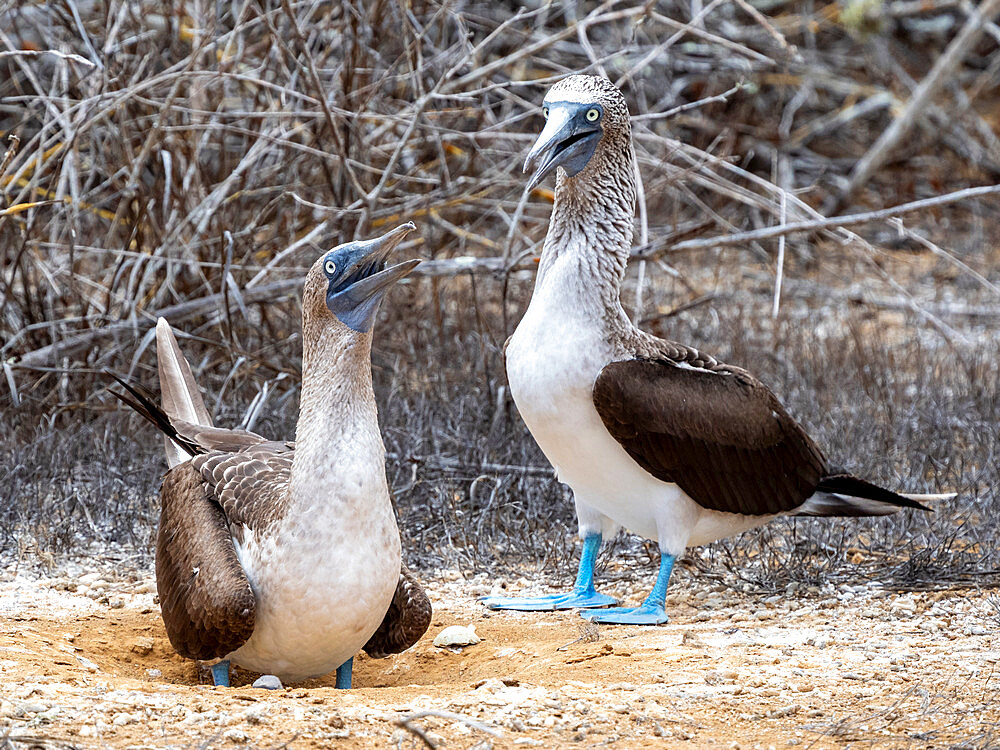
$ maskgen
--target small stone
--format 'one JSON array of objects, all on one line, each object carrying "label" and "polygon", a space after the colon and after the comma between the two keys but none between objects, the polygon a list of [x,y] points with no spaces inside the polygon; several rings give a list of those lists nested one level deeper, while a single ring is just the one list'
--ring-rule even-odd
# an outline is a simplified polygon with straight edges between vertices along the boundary
[{"label": "small stone", "polygon": [[86,669],[91,672],[95,672],[99,670],[99,668],[97,664],[83,656],[79,655],[75,655],[78,660],[82,666]]},{"label": "small stone", "polygon": [[257,688],[273,690],[282,689],[282,684],[279,678],[274,675],[262,675],[253,683],[252,687]]},{"label": "small stone", "polygon": [[56,719],[60,713],[60,708],[53,706],[43,712],[36,715],[35,720],[40,723],[50,723]]},{"label": "small stone", "polygon": [[263,707],[254,707],[249,709],[244,713],[244,717],[247,723],[252,724],[261,724],[265,722],[266,718],[265,712],[267,708]]},{"label": "small stone", "polygon": [[152,678],[156,679],[162,677],[162,670],[154,668],[151,668],[146,670],[147,675]]},{"label": "small stone", "polygon": [[152,652],[154,643],[153,639],[149,637],[141,637],[134,640],[133,641],[130,646],[130,651],[141,656],[145,656]]},{"label": "small stone", "polygon": [[467,626],[453,625],[444,629],[434,638],[433,645],[440,647],[447,647],[452,646],[459,647],[477,644],[482,640],[475,632],[475,626]]},{"label": "small stone", "polygon": [[244,743],[249,739],[247,733],[237,728],[234,728],[227,730],[223,733],[223,737],[234,743]]},{"label": "small stone", "polygon": [[117,713],[113,716],[112,723],[115,726],[123,726],[134,722],[135,718],[131,714],[122,712],[121,713]]},{"label": "small stone", "polygon": [[796,714],[801,710],[801,706],[797,704],[790,704],[792,705],[782,707],[769,712],[767,713],[768,718],[782,718]]}]

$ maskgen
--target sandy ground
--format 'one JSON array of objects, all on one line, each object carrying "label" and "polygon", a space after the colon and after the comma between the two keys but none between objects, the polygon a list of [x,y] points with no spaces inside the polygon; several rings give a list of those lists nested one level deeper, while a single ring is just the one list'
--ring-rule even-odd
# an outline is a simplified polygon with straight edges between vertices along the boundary
[{"label": "sandy ground", "polygon": [[[95,570],[73,565],[57,573],[0,573],[0,747],[329,747],[347,748],[680,747],[771,748],[886,747],[927,748],[1000,746],[1000,697],[994,676],[1000,656],[996,634],[999,616],[997,596],[975,591],[888,592],[876,585],[797,589],[770,598],[744,594],[684,574],[667,601],[672,623],[656,628],[584,625],[577,614],[488,613],[472,597],[499,591],[504,582],[443,573],[429,584],[436,611],[430,632],[409,652],[384,660],[356,659],[354,691],[335,691],[332,676],[271,691],[249,687],[256,675],[236,670],[234,689],[212,688],[197,666],[174,655],[164,633],[148,571]],[[460,650],[433,647],[433,635],[451,624],[474,625],[483,642]],[[602,587],[635,602],[641,597],[639,582]],[[542,591],[545,586],[523,580],[507,583],[511,590]]]}]

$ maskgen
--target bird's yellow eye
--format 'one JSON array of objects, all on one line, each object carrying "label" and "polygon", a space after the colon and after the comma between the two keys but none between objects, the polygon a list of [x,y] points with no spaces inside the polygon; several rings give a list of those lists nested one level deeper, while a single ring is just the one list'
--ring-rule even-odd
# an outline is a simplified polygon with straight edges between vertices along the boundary
[{"label": "bird's yellow eye", "polygon": [[595,122],[600,118],[600,113],[598,109],[594,108],[587,111],[586,116],[587,121],[591,122]]},{"label": "bird's yellow eye", "polygon": [[324,269],[327,274],[332,276],[336,271],[336,263],[331,259],[327,259],[324,264]]},{"label": "bird's yellow eye", "polygon": [[547,107],[543,107],[542,112],[544,118],[547,119],[549,115],[549,108]]}]

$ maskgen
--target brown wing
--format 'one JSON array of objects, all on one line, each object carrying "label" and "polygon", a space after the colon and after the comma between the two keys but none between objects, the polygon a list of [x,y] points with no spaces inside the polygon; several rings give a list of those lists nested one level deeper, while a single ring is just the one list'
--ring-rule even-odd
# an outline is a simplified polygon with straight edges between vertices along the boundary
[{"label": "brown wing", "polygon": [[365,652],[375,658],[382,658],[394,653],[402,652],[417,642],[426,631],[431,623],[432,609],[430,602],[423,588],[406,567],[402,565],[398,585],[390,606],[379,628],[364,647]]},{"label": "brown wing", "polygon": [[608,430],[636,462],[659,480],[675,483],[698,504],[707,509],[752,515],[762,515],[791,510],[802,504],[814,491],[827,470],[825,460],[815,444],[763,384],[741,371],[714,372],[674,364],[665,360],[633,359],[607,365],[598,376],[593,392],[595,406]]},{"label": "brown wing", "polygon": [[261,531],[282,516],[294,450],[290,444],[279,442],[258,442],[236,452],[214,451],[197,456],[167,472],[161,491],[161,511],[156,560],[157,581],[164,622],[172,645],[184,657],[198,659],[220,658],[240,647],[252,634],[255,621],[255,598],[247,578],[239,562],[233,539],[242,541],[247,530]]},{"label": "brown wing", "polygon": [[156,574],[162,616],[170,642],[180,655],[194,659],[206,659],[222,657],[240,647],[252,634],[255,621],[255,597],[237,557],[225,513],[213,497],[212,488],[190,463],[184,463],[167,472],[161,490],[161,515],[157,541]]}]

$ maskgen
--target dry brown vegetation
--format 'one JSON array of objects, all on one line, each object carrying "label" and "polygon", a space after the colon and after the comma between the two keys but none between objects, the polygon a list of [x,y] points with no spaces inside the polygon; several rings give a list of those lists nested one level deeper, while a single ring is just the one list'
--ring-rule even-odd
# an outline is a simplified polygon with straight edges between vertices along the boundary
[{"label": "dry brown vegetation", "polygon": [[[968,7],[954,2],[768,2],[519,4],[464,2],[137,2],[70,0],[53,3],[0,3],[0,124],[8,154],[0,171],[0,357],[5,372],[0,397],[0,553],[53,555],[95,539],[125,543],[141,561],[148,553],[162,451],[151,430],[118,410],[99,371],[107,366],[154,384],[150,329],[159,314],[178,328],[219,423],[288,436],[294,423],[299,361],[297,284],[317,251],[412,218],[421,236],[404,250],[431,261],[387,302],[379,325],[374,365],[392,481],[413,564],[478,567],[519,562],[559,571],[572,552],[572,509],[506,396],[500,349],[526,302],[552,196],[544,189],[525,196],[519,166],[539,124],[537,106],[548,83],[574,70],[602,73],[619,82],[630,103],[643,186],[637,221],[637,255],[624,300],[647,327],[751,369],[768,382],[835,460],[876,480],[913,491],[958,490],[961,496],[935,513],[874,522],[788,523],[698,552],[693,559],[708,571],[737,570],[750,588],[847,576],[901,583],[986,580],[998,566],[1000,391],[997,375],[1000,309],[1000,204],[994,191],[870,221],[815,225],[824,213],[853,214],[995,183],[1000,172],[1000,28],[983,23],[917,111],[907,105],[968,22]],[[898,115],[906,114],[912,125],[849,195],[852,172]],[[613,553],[646,554],[632,539]],[[777,315],[772,317],[778,268],[783,278]]]}]

